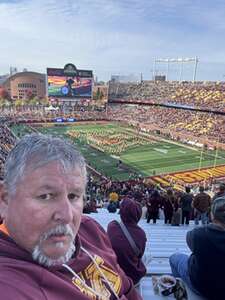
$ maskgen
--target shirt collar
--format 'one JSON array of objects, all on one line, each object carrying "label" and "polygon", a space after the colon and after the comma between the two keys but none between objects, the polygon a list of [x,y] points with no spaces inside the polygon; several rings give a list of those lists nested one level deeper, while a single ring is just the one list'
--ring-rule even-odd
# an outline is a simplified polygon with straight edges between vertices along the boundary
[{"label": "shirt collar", "polygon": [[9,236],[9,233],[7,228],[5,224],[3,222],[0,226],[0,231],[1,231],[7,235]]}]

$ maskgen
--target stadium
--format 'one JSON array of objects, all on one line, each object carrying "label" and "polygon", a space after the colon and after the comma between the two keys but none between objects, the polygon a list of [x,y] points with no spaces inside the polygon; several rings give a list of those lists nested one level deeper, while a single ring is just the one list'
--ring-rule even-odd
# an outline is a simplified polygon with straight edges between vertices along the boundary
[{"label": "stadium", "polygon": [[[29,104],[27,99],[22,105],[15,104],[15,100],[7,100],[7,105],[2,98],[0,110],[0,136],[1,140],[0,157],[1,178],[3,179],[4,163],[9,152],[20,138],[27,134],[38,132],[61,137],[72,142],[84,156],[88,167],[88,183],[86,208],[86,213],[94,212],[100,207],[99,214],[94,217],[106,229],[109,222],[114,218],[119,219],[119,215],[111,215],[106,212],[106,204],[109,200],[110,194],[116,193],[120,201],[127,196],[135,199],[145,207],[149,194],[157,188],[162,197],[171,188],[178,202],[184,192],[186,186],[190,186],[194,194],[198,193],[198,186],[202,186],[212,198],[217,191],[218,186],[225,182],[225,82],[173,81],[153,80],[130,83],[123,83],[110,80],[105,93],[106,86],[100,87],[94,83],[92,71],[88,70],[78,70],[73,64],[67,64],[63,69],[47,68],[48,82],[48,105],[41,102]],[[152,257],[147,269],[149,275],[169,273],[168,257],[177,249],[189,254],[189,250],[185,245],[185,233],[194,226],[193,220],[194,216],[192,210],[190,226],[172,228],[164,225],[161,217],[157,216],[158,227],[147,224],[144,218],[140,223],[146,233],[148,242],[146,246],[145,257]],[[147,276],[141,286],[142,294],[145,299],[155,299],[152,294],[146,294]],[[189,299],[199,299],[193,296]],[[151,226],[151,235],[148,227]],[[160,240],[160,250],[158,245]]]},{"label": "stadium", "polygon": [[[48,68],[48,83],[49,98],[52,102],[55,96],[59,105],[56,110],[47,110],[42,105],[17,107],[1,106],[2,115],[12,121],[10,127],[12,134],[20,137],[28,132],[36,131],[60,135],[72,140],[84,155],[90,168],[97,174],[115,181],[124,181],[140,177],[168,187],[172,182],[182,187],[188,184],[205,183],[221,180],[225,175],[225,138],[224,82],[189,82],[145,81],[138,83],[121,83],[110,81],[108,88],[108,99],[103,101],[93,100],[91,84],[92,72],[88,70],[89,82],[87,76],[81,80],[83,69],[77,76],[76,86],[74,96],[60,94],[66,77],[59,74],[61,69]],[[69,104],[70,110],[64,108]],[[6,143],[6,148],[11,146]],[[8,150],[2,149],[3,153]]]}]

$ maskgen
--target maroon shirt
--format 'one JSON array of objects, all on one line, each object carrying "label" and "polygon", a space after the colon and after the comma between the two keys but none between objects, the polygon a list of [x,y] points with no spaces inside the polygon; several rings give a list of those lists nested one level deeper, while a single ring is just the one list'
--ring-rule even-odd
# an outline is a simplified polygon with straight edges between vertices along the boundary
[{"label": "maroon shirt", "polygon": [[143,255],[145,250],[146,240],[146,236],[144,230],[137,225],[137,224],[140,219],[142,214],[142,210],[140,204],[135,201],[130,199],[122,200],[120,211],[121,219],[135,242],[136,245],[140,251],[140,255],[138,257],[135,253],[121,229],[117,221],[113,221],[109,223],[107,230],[108,235],[110,239],[112,246],[117,256],[118,262],[120,266],[128,276],[132,279],[135,285],[146,273],[146,269],[141,259]]},{"label": "maroon shirt", "polygon": [[[33,261],[30,253],[21,248],[8,236],[0,231],[0,289],[1,299],[8,300],[16,299],[17,300],[68,300],[84,300],[97,299],[94,295],[81,285],[76,280],[72,280],[73,275],[68,270],[61,266],[46,268],[41,266]],[[124,300],[142,300],[141,296],[137,293],[130,279],[126,276],[117,263],[115,254],[105,233],[101,226],[91,218],[83,216],[80,228],[76,240],[76,252],[73,258],[67,263],[87,284],[100,293],[106,294],[110,300],[114,300],[115,296],[111,294],[110,290],[96,267],[93,262],[84,251],[81,250],[81,245],[92,255],[104,274],[110,281],[120,298]]]}]

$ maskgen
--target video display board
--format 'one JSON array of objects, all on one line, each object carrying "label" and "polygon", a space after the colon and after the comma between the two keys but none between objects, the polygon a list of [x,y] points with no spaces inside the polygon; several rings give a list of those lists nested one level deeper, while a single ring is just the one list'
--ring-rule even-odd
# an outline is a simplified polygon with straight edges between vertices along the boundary
[{"label": "video display board", "polygon": [[92,98],[93,75],[92,71],[86,70],[80,70],[76,69],[74,74],[65,71],[65,68],[47,68],[48,86],[48,95],[51,97],[58,97],[81,98]]}]

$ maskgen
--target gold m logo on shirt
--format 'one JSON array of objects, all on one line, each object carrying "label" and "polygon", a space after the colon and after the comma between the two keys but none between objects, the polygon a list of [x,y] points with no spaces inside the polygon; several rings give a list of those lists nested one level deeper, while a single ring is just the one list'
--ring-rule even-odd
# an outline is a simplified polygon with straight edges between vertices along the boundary
[{"label": "gold m logo on shirt", "polygon": [[100,295],[101,295],[101,300],[103,299],[105,300],[109,300],[111,295],[112,294],[107,282],[106,282],[101,273],[102,272],[107,279],[110,284],[115,292],[118,294],[121,288],[121,284],[122,284],[120,276],[111,269],[104,265],[104,260],[100,257],[96,255],[94,257],[95,261],[98,265],[101,272],[98,270],[93,262],[90,263],[85,270],[81,273],[79,273],[79,277],[81,278],[83,282],[76,278],[73,278],[72,282],[80,291],[86,295],[91,299],[96,300],[100,298],[93,292],[86,287],[83,283],[84,282]]}]

